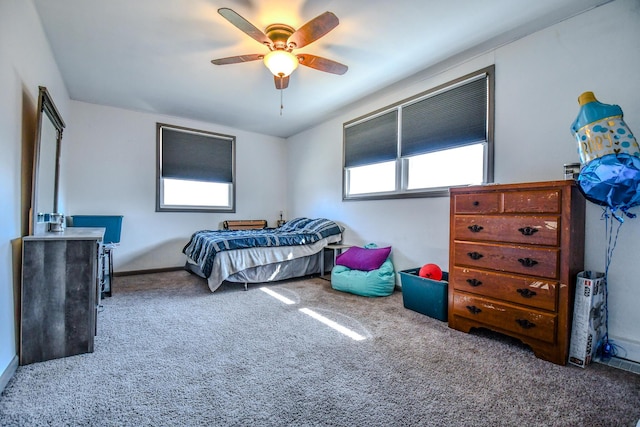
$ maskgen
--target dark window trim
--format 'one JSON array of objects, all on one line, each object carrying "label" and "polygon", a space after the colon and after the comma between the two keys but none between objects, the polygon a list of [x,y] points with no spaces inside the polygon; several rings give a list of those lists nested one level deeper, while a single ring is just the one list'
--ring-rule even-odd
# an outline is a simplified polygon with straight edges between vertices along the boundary
[{"label": "dark window trim", "polygon": [[342,180],[342,201],[376,200],[442,197],[449,196],[449,187],[441,187],[424,190],[405,191],[389,193],[371,194],[360,196],[346,196],[346,184],[347,174],[345,166],[346,132],[347,127],[389,112],[402,106],[412,104],[420,101],[439,92],[454,88],[481,75],[485,75],[488,83],[487,90],[488,101],[487,106],[487,148],[484,160],[485,164],[485,183],[492,183],[494,179],[494,146],[495,118],[495,64],[470,73],[394,103],[360,116],[343,124],[343,145]]},{"label": "dark window trim", "polygon": [[[199,212],[222,213],[236,213],[236,136],[223,134],[157,122],[156,125],[156,212]],[[231,141],[232,146],[231,161],[231,166],[232,170],[231,177],[231,206],[228,208],[222,208],[218,207],[214,208],[182,206],[172,207],[161,207],[161,184],[162,172],[161,168],[162,160],[162,143],[161,132],[162,128],[194,134],[200,134],[204,137],[209,137],[213,139],[223,139]]]}]

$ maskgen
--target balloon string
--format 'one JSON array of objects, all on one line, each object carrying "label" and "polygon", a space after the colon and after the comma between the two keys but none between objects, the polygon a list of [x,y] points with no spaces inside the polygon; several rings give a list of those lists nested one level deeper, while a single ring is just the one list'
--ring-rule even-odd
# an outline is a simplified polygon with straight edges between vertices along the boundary
[{"label": "balloon string", "polygon": [[608,273],[618,238],[620,229],[624,221],[612,212],[611,215],[618,220],[618,225],[615,231],[615,236],[614,238],[613,221],[607,212],[607,208],[604,208],[605,228],[607,243],[605,264],[604,291],[605,328],[604,336],[601,339],[598,349],[602,360],[607,360],[618,355],[618,350],[617,345],[610,341],[608,335],[609,328],[608,327],[609,310],[608,301]]}]

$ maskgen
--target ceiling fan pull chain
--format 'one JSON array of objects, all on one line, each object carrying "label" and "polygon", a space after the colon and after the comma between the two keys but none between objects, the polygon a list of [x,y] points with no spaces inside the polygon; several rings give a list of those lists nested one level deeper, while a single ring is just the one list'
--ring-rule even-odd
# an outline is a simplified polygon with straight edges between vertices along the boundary
[{"label": "ceiling fan pull chain", "polygon": [[280,74],[280,112],[280,116],[282,116],[283,106],[283,84],[282,86],[283,80],[283,76],[284,75]]}]

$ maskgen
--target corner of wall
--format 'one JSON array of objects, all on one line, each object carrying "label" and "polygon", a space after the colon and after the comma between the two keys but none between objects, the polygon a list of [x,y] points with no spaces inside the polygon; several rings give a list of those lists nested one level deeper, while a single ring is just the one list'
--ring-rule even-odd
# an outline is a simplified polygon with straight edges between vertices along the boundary
[{"label": "corner of wall", "polygon": [[6,368],[0,376],[0,393],[3,391],[15,373],[17,369],[18,365],[18,356],[16,355],[10,362]]}]

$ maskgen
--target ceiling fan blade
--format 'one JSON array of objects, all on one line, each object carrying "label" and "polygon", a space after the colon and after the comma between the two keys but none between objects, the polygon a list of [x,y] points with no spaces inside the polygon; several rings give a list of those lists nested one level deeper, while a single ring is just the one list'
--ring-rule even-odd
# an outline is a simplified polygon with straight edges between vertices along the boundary
[{"label": "ceiling fan blade", "polygon": [[330,73],[341,75],[345,73],[349,68],[345,65],[329,59],[309,54],[300,54],[296,55],[298,59],[300,64],[311,68]]},{"label": "ceiling fan blade", "polygon": [[327,11],[308,22],[293,33],[288,39],[287,44],[290,48],[301,48],[313,42],[328,33],[339,24],[338,18],[332,13]]},{"label": "ceiling fan blade", "polygon": [[227,8],[218,8],[218,13],[228,20],[232,24],[245,33],[260,43],[272,47],[272,41],[260,30],[240,15],[231,9]]},{"label": "ceiling fan blade", "polygon": [[274,80],[276,88],[277,89],[285,89],[288,87],[289,81],[289,76],[284,77],[274,76]]},{"label": "ceiling fan blade", "polygon": [[262,54],[251,54],[247,55],[242,55],[215,59],[211,61],[214,65],[223,65],[240,63],[252,61],[257,60],[262,60],[265,56]]}]

